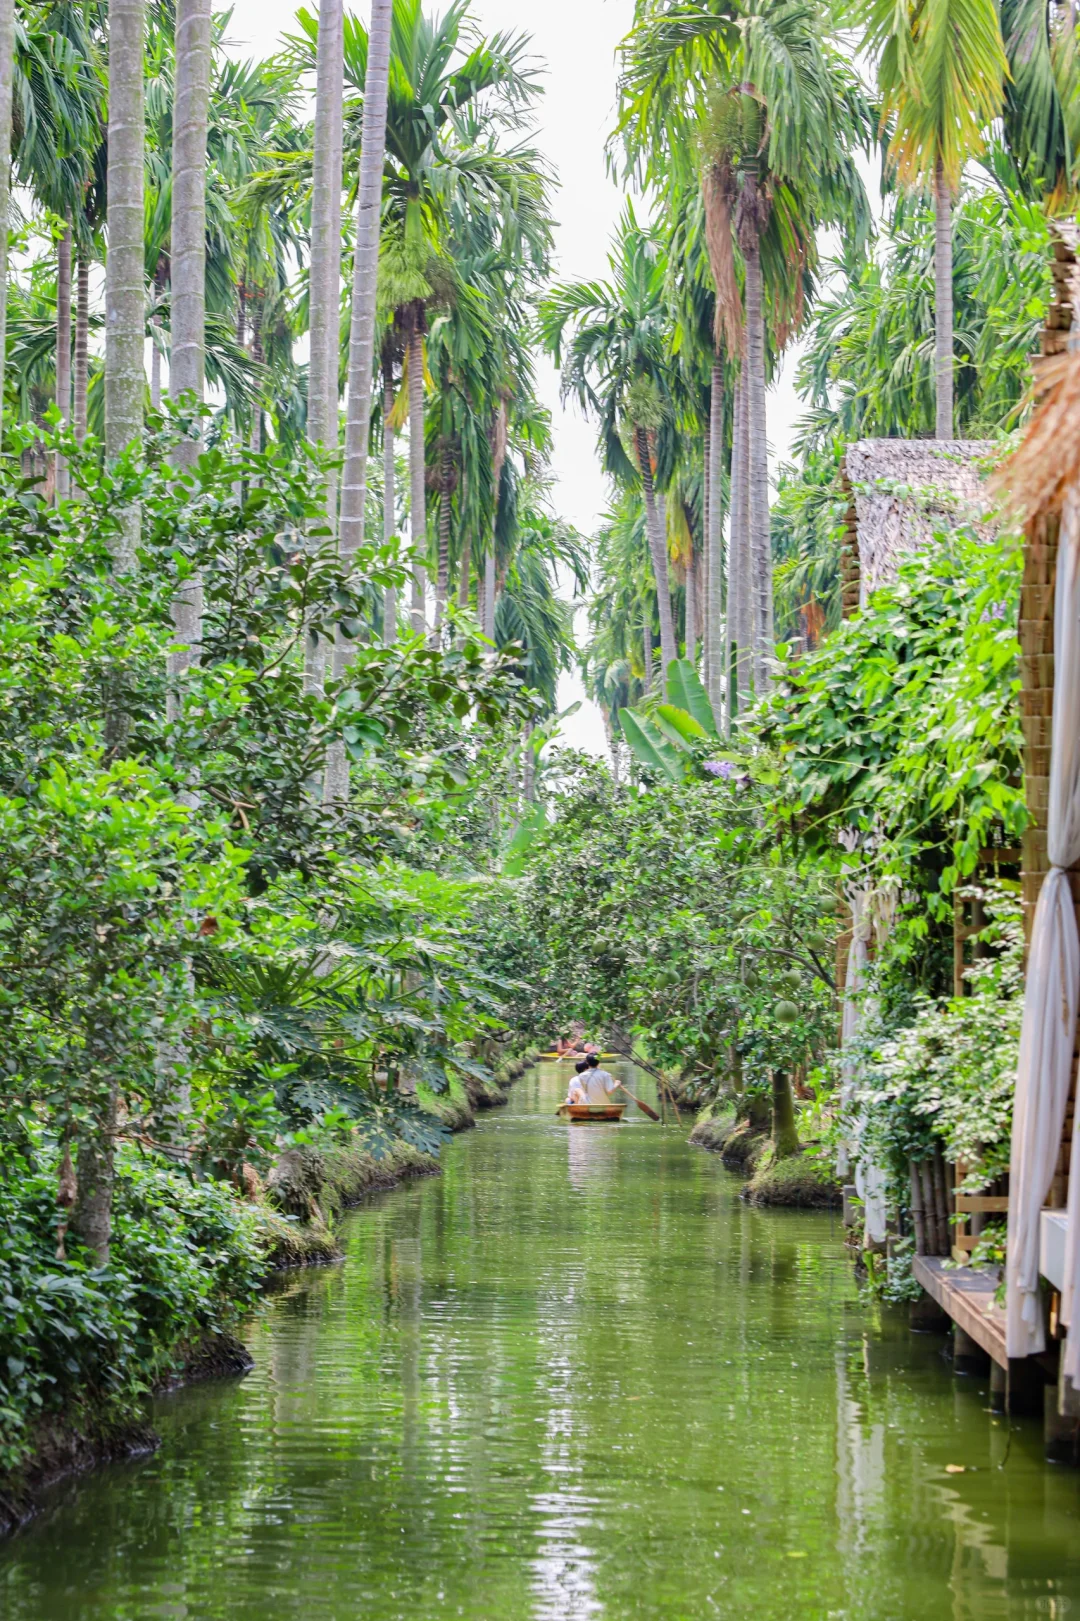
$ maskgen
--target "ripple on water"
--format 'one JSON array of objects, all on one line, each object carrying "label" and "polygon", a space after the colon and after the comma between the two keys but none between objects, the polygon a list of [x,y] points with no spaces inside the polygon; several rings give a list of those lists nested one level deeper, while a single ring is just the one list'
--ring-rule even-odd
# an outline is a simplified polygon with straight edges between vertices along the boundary
[{"label": "ripple on water", "polygon": [[51,1513],[0,1553],[0,1613],[6,1621],[353,1621],[430,1621],[565,1621],[569,1618],[762,1621],[997,1621],[1080,1615],[1080,1483],[1042,1464],[1037,1427],[993,1425],[978,1380],[954,1381],[940,1359],[940,1341],[909,1335],[903,1320],[859,1305],[835,1220],[829,1215],[748,1210],[716,1158],[686,1146],[686,1126],[567,1127],[552,1116],[566,1073],[548,1065],[516,1086],[509,1108],[453,1142],[442,1176],[376,1199],[348,1220],[344,1265],[294,1280],[249,1326],[257,1370],[243,1382],[182,1392],[159,1406],[165,1444],[158,1456],[58,1490]]}]

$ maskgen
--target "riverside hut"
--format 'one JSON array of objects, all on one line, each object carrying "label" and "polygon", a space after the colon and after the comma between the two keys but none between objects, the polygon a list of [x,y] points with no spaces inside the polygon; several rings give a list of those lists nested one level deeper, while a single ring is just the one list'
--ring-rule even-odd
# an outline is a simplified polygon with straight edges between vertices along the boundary
[{"label": "riverside hut", "polygon": [[1024,566],[1020,618],[1026,792],[1032,820],[1024,840],[1023,887],[1028,948],[1024,1014],[1010,1159],[1008,1260],[1006,1271],[1006,1340],[1009,1359],[1038,1359],[1049,1369],[1057,1341],[1066,1340],[1059,1365],[1057,1411],[1048,1423],[1048,1440],[1062,1442],[1061,1414],[1070,1430],[1067,1439],[1074,1448],[1080,1421],[1080,1178],[1069,1178],[1074,1155],[1080,990],[1080,262],[1080,231],[1068,224],[1056,227],[1054,273],[1055,294],[1035,371],[1040,402],[1018,453],[1003,467],[999,481],[1004,494],[1024,519]]},{"label": "riverside hut", "polygon": [[[967,525],[990,538],[994,531],[987,480],[997,449],[990,441],[882,439],[856,440],[845,449],[841,477],[847,500],[846,527],[841,549],[842,604],[845,618],[859,612],[874,590],[895,580],[902,559],[929,544],[945,528]],[[942,1157],[912,1167],[912,1203],[918,1253],[961,1258],[976,1239],[966,1228],[969,1215],[1005,1204],[999,1196],[957,1197]],[[858,983],[875,946],[889,931],[895,896],[876,896],[853,880],[847,887],[853,918],[837,939],[837,984],[841,1002],[841,1043],[851,1040],[859,1020]],[[957,900],[954,923],[954,990],[962,995],[968,943],[982,927],[977,904]],[[861,1167],[855,1185],[866,1213],[864,1243],[881,1248],[886,1240],[884,1214],[867,1192],[874,1179]],[[999,870],[1002,854],[1015,860],[1018,852],[989,852]],[[958,1208],[964,1218],[954,1232],[949,1220]]]}]

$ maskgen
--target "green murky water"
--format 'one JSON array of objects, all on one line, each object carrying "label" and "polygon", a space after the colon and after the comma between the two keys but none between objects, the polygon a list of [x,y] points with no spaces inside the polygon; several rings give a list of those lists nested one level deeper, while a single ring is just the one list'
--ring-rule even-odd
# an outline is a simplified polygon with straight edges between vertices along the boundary
[{"label": "green murky water", "polygon": [[635,1124],[567,1128],[551,1116],[565,1073],[550,1065],[518,1084],[509,1107],[447,1150],[444,1177],[388,1194],[350,1218],[344,1266],[293,1280],[249,1328],[257,1369],[247,1380],[184,1392],[159,1405],[160,1454],[58,1490],[49,1513],[0,1552],[0,1615],[7,1621],[430,1621],[567,1621],[573,1618],[979,1621],[1080,1615],[1080,1475],[1043,1464],[1039,1427],[992,1420],[981,1381],[955,1379],[941,1358],[941,1342],[860,1307],[833,1217],[748,1210],[717,1160],[685,1145],[686,1129]]}]

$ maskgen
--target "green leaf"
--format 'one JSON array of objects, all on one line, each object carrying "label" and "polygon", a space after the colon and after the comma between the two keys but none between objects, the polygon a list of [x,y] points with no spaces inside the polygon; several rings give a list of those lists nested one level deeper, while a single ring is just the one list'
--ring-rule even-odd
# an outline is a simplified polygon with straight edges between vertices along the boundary
[{"label": "green leaf", "polygon": [[714,712],[707,693],[691,662],[683,658],[674,660],[669,664],[667,674],[667,695],[670,703],[687,712],[696,722],[705,736],[716,737],[718,733]]},{"label": "green leaf", "polygon": [[690,752],[695,742],[708,738],[709,734],[704,729],[687,711],[672,704],[659,705],[652,717],[665,737],[685,752]]},{"label": "green leaf", "polygon": [[649,724],[624,707],[619,712],[619,719],[628,744],[638,759],[650,769],[664,776],[673,783],[682,783],[685,779],[685,769],[682,761],[669,744],[660,737]]},{"label": "green leaf", "polygon": [[542,806],[533,806],[525,812],[508,845],[502,869],[504,875],[510,877],[521,876],[529,851],[541,829],[546,825],[546,816]]}]

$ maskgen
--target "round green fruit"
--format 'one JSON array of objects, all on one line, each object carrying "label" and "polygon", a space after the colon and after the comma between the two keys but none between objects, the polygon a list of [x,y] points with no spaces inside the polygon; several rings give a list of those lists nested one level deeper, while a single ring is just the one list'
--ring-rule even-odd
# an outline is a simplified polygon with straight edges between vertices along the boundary
[{"label": "round green fruit", "polygon": [[812,951],[819,953],[826,951],[829,947],[829,942],[826,936],[820,930],[813,930],[806,937],[806,945]]},{"label": "round green fruit", "polygon": [[787,1026],[795,1023],[799,1016],[799,1010],[795,1003],[789,1000],[780,1000],[774,1006],[774,1016],[778,1024]]},{"label": "round green fruit", "polygon": [[795,967],[785,969],[781,972],[780,977],[781,981],[793,991],[801,988],[802,984],[802,975],[799,969]]}]

